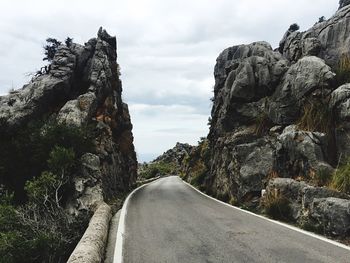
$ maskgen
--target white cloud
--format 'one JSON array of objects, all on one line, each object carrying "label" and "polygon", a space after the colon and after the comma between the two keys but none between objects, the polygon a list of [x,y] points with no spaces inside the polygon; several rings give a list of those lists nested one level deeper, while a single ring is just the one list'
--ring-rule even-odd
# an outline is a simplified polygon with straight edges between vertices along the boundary
[{"label": "white cloud", "polygon": [[28,1],[18,0],[2,0],[0,4],[0,69],[0,94],[5,93],[13,86],[18,88],[28,80],[24,73],[36,71],[42,64],[42,46],[46,38],[50,36],[61,39],[71,36],[76,42],[83,43],[95,36],[99,26],[104,26],[110,34],[117,35],[118,45],[118,61],[121,65],[125,99],[130,105],[136,143],[136,148],[141,156],[163,152],[177,141],[194,142],[207,133],[207,119],[210,113],[213,80],[213,70],[216,58],[221,51],[229,46],[261,40],[266,40],[276,47],[281,37],[290,24],[296,22],[305,30],[314,24],[320,16],[330,17],[338,7],[338,0],[216,0],[102,0],[98,1],[88,0],[63,0],[59,1],[37,0]]}]

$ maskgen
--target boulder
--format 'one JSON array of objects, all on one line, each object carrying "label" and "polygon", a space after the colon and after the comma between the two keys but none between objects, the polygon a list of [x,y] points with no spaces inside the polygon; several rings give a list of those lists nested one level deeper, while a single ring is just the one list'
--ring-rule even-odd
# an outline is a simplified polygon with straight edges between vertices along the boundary
[{"label": "boulder", "polygon": [[302,131],[298,130],[294,124],[285,128],[282,134],[278,138],[279,143],[276,149],[274,160],[274,169],[278,174],[279,176],[284,177],[295,178],[300,176],[304,178],[309,177],[311,172],[315,172],[326,171],[330,173],[334,170],[327,162],[327,139],[326,134],[322,133]]},{"label": "boulder", "polygon": [[348,237],[350,233],[350,200],[335,198],[331,197],[329,198],[317,198],[311,203],[309,211],[309,216],[312,222],[316,228],[321,229],[325,232],[332,235],[339,236]]},{"label": "boulder", "polygon": [[319,92],[323,94],[328,87],[330,82],[334,77],[335,75],[322,59],[313,56],[301,58],[298,62],[291,66],[280,83],[277,87],[273,95],[269,99],[268,106],[268,114],[273,123],[286,125],[291,124],[300,116],[301,107],[305,102],[308,97],[315,95],[320,96]]},{"label": "boulder", "polygon": [[79,96],[77,99],[68,101],[61,109],[58,114],[57,118],[58,122],[65,123],[70,125],[74,125],[79,127],[86,123],[91,119],[94,112],[96,112],[97,104],[96,96],[92,91],[87,93]]},{"label": "boulder", "polygon": [[347,123],[350,119],[350,84],[344,84],[332,92],[329,104],[329,106],[333,113],[336,123],[335,136],[338,158],[341,158],[343,160],[350,156],[350,125]]},{"label": "boulder", "polygon": [[214,71],[215,78],[214,95],[214,103],[212,111],[212,122],[215,127],[210,133],[219,134],[229,131],[241,124],[251,122],[263,111],[263,98],[272,94],[281,78],[288,68],[290,63],[277,52],[273,51],[270,45],[265,42],[256,42],[249,45],[234,46],[225,50],[219,55]]}]

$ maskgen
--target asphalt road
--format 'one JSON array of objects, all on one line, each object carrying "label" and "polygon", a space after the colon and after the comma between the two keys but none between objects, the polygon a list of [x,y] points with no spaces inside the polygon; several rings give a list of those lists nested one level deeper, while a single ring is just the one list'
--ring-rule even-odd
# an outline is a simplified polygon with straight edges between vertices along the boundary
[{"label": "asphalt road", "polygon": [[123,263],[155,263],[216,262],[247,262],[251,263],[258,262],[318,262],[333,263],[350,262],[350,251],[327,242],[232,208],[219,203],[199,193],[186,184],[179,178],[174,176],[158,180],[138,190],[131,197],[127,207],[123,251]]}]

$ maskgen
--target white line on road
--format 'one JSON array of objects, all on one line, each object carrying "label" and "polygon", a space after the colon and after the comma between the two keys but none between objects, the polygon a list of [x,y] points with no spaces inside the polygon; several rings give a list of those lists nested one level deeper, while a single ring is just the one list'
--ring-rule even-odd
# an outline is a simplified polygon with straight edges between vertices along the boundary
[{"label": "white line on road", "polygon": [[151,182],[143,185],[135,189],[129,194],[124,203],[121,211],[120,218],[118,226],[117,234],[117,238],[115,247],[113,263],[122,263],[123,261],[123,247],[125,231],[125,218],[127,213],[127,209],[128,203],[131,197],[135,192],[148,185],[159,180],[159,179],[156,180]]},{"label": "white line on road", "polygon": [[350,251],[350,247],[338,242],[329,239],[311,232],[306,231],[290,225],[277,221],[270,219],[265,217],[246,210],[236,207],[224,202],[214,198],[202,192],[190,184],[184,181],[180,178],[183,182],[204,196],[213,200],[229,207],[240,211],[251,215],[268,221],[285,227],[290,229],[301,233],[326,242],[330,243],[334,245]]}]

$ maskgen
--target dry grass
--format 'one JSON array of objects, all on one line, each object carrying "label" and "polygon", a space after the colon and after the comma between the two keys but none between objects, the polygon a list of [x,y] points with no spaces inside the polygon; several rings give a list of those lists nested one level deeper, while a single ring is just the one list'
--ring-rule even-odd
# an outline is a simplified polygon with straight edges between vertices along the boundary
[{"label": "dry grass", "polygon": [[263,197],[262,201],[262,205],[264,208],[265,213],[270,217],[274,219],[282,220],[286,221],[290,221],[291,215],[291,209],[289,200],[282,195],[276,188],[275,191],[270,192]]},{"label": "dry grass", "polygon": [[298,122],[298,127],[303,130],[307,131],[329,133],[332,127],[332,113],[328,107],[327,103],[320,101],[309,101],[304,105],[303,109],[303,113],[301,117]]}]

